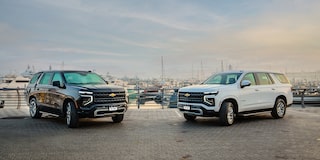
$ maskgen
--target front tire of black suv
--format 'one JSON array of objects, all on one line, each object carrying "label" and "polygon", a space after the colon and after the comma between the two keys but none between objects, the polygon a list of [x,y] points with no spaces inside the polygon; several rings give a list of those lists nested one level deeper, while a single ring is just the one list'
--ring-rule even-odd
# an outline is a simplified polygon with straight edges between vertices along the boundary
[{"label": "front tire of black suv", "polygon": [[223,102],[221,106],[220,113],[219,112],[219,117],[221,125],[228,126],[232,125],[234,122],[235,118],[234,107],[233,103],[229,102]]},{"label": "front tire of black suv", "polygon": [[122,122],[124,118],[124,114],[118,114],[113,117],[112,118],[112,119],[114,123],[118,123]]},{"label": "front tire of black suv", "polygon": [[74,103],[70,101],[71,102],[67,102],[66,107],[66,123],[69,128],[74,128],[78,127],[79,123],[79,119],[78,115],[76,111],[75,105]]},{"label": "front tire of black suv", "polygon": [[42,115],[39,110],[39,107],[38,107],[36,98],[31,98],[29,102],[29,112],[31,117],[36,119],[37,118],[41,118],[41,114]]},{"label": "front tire of black suv", "polygon": [[196,118],[196,116],[187,114],[184,114],[184,118],[188,121],[194,121]]},{"label": "front tire of black suv", "polygon": [[287,106],[285,101],[283,99],[279,98],[280,99],[277,99],[275,104],[273,108],[271,113],[272,117],[276,119],[283,118],[285,115]]}]

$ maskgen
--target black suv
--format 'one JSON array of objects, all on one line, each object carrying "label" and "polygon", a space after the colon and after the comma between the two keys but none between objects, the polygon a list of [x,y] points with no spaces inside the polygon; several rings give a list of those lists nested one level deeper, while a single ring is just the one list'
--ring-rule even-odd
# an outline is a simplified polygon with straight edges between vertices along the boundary
[{"label": "black suv", "polygon": [[78,123],[79,118],[89,118],[110,116],[115,123],[121,122],[128,107],[127,106],[128,99],[126,91],[123,87],[109,85],[102,77],[90,71],[45,71],[36,73],[30,81],[26,89],[26,99],[30,108],[30,116],[33,118],[41,118],[41,112],[46,112],[58,115],[61,117],[66,118],[66,123],[69,128],[78,127],[79,121]]}]

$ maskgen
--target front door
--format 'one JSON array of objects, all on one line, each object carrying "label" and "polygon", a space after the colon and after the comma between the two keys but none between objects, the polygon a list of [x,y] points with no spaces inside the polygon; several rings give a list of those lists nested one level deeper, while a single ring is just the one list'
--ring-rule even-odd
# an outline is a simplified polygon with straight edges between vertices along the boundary
[{"label": "front door", "polygon": [[263,106],[261,98],[260,99],[262,93],[260,89],[260,87],[257,83],[257,81],[254,73],[247,73],[243,78],[241,81],[245,80],[249,80],[251,83],[251,85],[240,89],[239,98],[239,112],[242,112],[251,110],[255,110],[260,108]]}]

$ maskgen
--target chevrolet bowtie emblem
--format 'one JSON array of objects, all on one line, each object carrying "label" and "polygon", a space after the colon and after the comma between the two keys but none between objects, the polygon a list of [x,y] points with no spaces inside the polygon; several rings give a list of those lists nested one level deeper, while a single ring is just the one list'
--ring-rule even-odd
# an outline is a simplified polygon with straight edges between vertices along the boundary
[{"label": "chevrolet bowtie emblem", "polygon": [[111,97],[115,97],[117,95],[113,93],[112,93],[108,95]]},{"label": "chevrolet bowtie emblem", "polygon": [[186,97],[189,97],[190,95],[191,94],[187,93],[183,95]]}]

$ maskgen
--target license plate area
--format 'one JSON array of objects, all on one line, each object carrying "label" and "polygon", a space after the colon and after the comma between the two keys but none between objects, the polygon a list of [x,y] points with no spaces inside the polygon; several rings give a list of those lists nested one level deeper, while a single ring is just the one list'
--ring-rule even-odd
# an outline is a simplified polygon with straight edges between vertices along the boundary
[{"label": "license plate area", "polygon": [[114,111],[118,110],[118,107],[109,107],[109,111]]},{"label": "license plate area", "polygon": [[186,110],[191,110],[191,106],[183,106],[183,109]]}]

